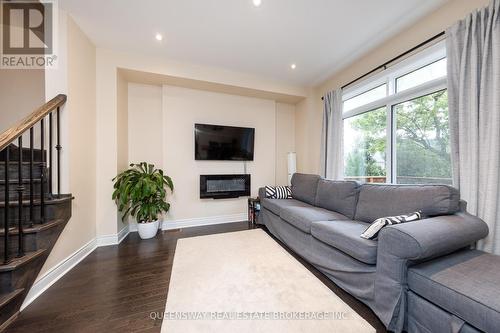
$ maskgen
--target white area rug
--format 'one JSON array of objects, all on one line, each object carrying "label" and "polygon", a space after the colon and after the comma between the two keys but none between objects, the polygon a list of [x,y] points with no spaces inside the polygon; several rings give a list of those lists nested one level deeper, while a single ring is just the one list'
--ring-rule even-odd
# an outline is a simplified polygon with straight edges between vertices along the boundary
[{"label": "white area rug", "polygon": [[374,328],[369,324],[261,229],[181,239],[177,243],[165,312],[162,325],[162,332],[182,333],[197,332],[234,332],[238,333],[255,332],[354,332],[358,333],[375,332]]}]

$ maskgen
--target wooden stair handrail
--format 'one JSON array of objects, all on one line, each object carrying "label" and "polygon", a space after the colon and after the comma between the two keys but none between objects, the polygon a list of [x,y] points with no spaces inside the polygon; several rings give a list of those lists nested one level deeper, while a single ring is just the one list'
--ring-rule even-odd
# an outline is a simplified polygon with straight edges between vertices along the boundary
[{"label": "wooden stair handrail", "polygon": [[66,102],[67,96],[63,94],[59,94],[51,100],[35,110],[35,111],[17,123],[17,124],[6,130],[0,135],[0,152],[4,149],[37,123],[38,122],[50,113],[55,110]]}]

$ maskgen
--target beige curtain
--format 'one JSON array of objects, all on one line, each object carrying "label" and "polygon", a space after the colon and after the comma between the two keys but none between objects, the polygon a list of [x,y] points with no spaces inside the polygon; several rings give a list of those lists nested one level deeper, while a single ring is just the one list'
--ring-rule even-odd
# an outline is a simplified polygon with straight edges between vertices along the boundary
[{"label": "beige curtain", "polygon": [[468,202],[468,211],[484,220],[490,228],[489,236],[479,244],[480,248],[500,255],[500,57],[500,0],[494,0],[488,7],[473,13],[447,30],[448,88],[451,143],[453,165],[454,183],[460,190],[462,198]]}]

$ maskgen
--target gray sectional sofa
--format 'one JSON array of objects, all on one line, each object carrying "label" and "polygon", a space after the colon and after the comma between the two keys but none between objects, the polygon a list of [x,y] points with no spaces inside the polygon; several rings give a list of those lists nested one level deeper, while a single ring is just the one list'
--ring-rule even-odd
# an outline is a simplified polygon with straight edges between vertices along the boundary
[{"label": "gray sectional sofa", "polygon": [[[460,201],[458,191],[452,187],[444,185],[383,185],[361,184],[351,181],[333,181],[324,179],[316,175],[294,174],[292,180],[292,199],[266,199],[264,188],[260,189],[261,209],[258,223],[264,224],[270,232],[299,255],[315,266],[339,286],[370,307],[390,331],[400,332],[407,327],[407,313],[408,295],[407,288],[408,268],[415,264],[446,255],[470,246],[488,234],[487,225],[481,220],[465,212],[465,203]],[[421,210],[426,219],[386,227],[381,231],[377,240],[369,240],[359,237],[367,226],[377,218],[410,213]]]}]

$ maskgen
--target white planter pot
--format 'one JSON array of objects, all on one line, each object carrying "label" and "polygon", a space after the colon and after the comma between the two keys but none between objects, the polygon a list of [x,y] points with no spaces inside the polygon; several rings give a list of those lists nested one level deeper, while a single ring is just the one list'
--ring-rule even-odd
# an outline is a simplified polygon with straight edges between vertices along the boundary
[{"label": "white planter pot", "polygon": [[159,226],[159,222],[157,219],[156,221],[145,223],[138,223],[137,225],[139,236],[140,234],[141,239],[149,239],[155,237],[157,233]]}]

